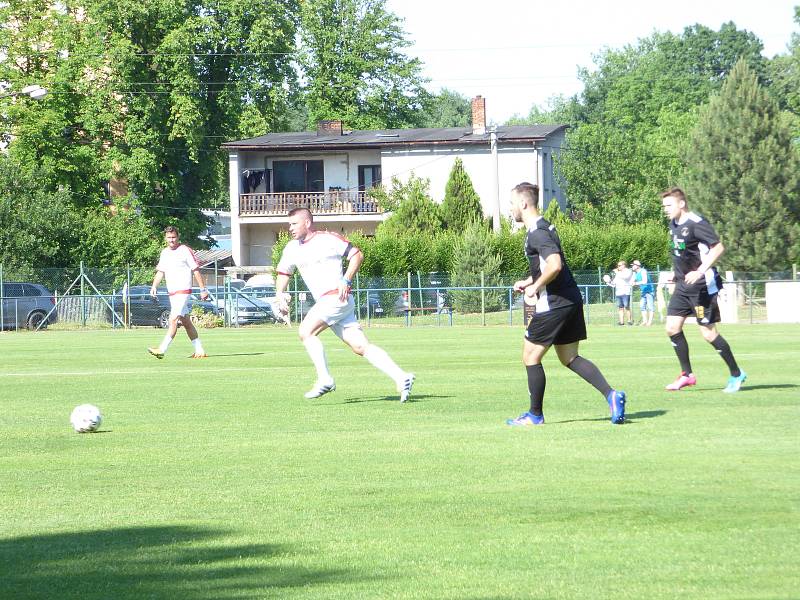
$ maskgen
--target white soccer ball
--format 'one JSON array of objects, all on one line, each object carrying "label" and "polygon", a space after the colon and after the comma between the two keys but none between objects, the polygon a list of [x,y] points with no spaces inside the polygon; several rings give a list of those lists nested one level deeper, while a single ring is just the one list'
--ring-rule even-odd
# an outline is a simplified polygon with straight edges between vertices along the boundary
[{"label": "white soccer ball", "polygon": [[79,433],[95,432],[99,428],[102,421],[102,416],[98,407],[90,404],[83,404],[74,408],[70,416],[70,421],[75,431]]},{"label": "white soccer ball", "polygon": [[610,275],[607,274],[603,276],[603,281],[607,284],[611,282],[611,278]]}]

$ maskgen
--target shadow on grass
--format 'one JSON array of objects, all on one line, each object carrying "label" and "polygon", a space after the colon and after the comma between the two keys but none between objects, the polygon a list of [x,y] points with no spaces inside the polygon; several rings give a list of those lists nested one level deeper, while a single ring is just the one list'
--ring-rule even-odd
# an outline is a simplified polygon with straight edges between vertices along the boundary
[{"label": "shadow on grass", "polygon": [[314,570],[297,566],[297,560],[269,564],[270,559],[294,554],[289,547],[269,544],[231,545],[224,540],[226,532],[188,527],[170,526],[166,527],[136,527],[37,535],[0,540],[0,572],[2,576],[2,597],[20,599],[79,598],[83,600],[118,599],[186,599],[263,598],[268,592],[289,595],[292,588],[313,589],[314,585],[336,582],[345,583],[353,580],[353,574],[344,570]]},{"label": "shadow on grass", "polygon": [[771,389],[791,389],[800,387],[799,385],[795,384],[773,384],[751,385],[745,384],[739,391],[739,393],[751,391]]},{"label": "shadow on grass", "polygon": [[[642,419],[656,418],[662,416],[669,411],[663,410],[653,410],[650,411],[626,412],[625,417],[626,423],[631,423],[637,420]],[[609,421],[609,417],[605,417],[601,418],[583,419],[578,419],[555,421],[547,421],[548,423],[557,424],[564,424],[580,422],[602,422]]]},{"label": "shadow on grass", "polygon": [[[399,394],[397,393],[391,395],[361,398],[355,398],[346,400],[340,403],[330,403],[333,404],[348,404],[370,402],[392,402],[399,403]],[[406,403],[420,402],[427,399],[438,398],[451,398],[454,396],[444,395],[418,394],[412,394]]]},{"label": "shadow on grass", "polygon": [[231,357],[242,356],[261,356],[265,354],[265,352],[253,352],[249,353],[239,353],[217,354],[209,354],[207,358]]}]

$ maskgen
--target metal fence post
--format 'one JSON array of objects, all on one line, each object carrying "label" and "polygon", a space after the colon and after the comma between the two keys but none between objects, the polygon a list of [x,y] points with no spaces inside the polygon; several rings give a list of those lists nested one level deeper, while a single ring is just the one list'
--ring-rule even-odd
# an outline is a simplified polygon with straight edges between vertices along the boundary
[{"label": "metal fence post", "polygon": [[482,326],[486,325],[485,300],[485,278],[484,271],[481,271],[481,318]]},{"label": "metal fence post", "polygon": [[754,323],[753,322],[753,290],[752,281],[748,281],[748,286],[749,308],[749,314],[750,324]]},{"label": "metal fence post", "polygon": [[0,262],[0,331],[4,330],[3,329],[4,317],[3,301],[4,297],[3,282],[3,266]]},{"label": "metal fence post", "polygon": [[409,327],[411,326],[411,311],[413,304],[413,300],[411,292],[411,272],[407,272],[407,297],[408,305],[406,313],[406,326]]},{"label": "metal fence post", "polygon": [[509,316],[509,325],[513,327],[513,288],[509,288],[508,293]]},{"label": "metal fence post", "polygon": [[83,328],[87,327],[86,326],[86,317],[85,294],[85,282],[84,265],[83,261],[80,261],[80,289],[81,297],[80,301],[81,313],[81,323]]},{"label": "metal fence post", "polygon": [[127,285],[126,290],[126,301],[124,309],[124,326],[126,329],[130,329],[130,292],[131,282],[130,269],[130,265],[127,265],[126,274],[126,281]]}]

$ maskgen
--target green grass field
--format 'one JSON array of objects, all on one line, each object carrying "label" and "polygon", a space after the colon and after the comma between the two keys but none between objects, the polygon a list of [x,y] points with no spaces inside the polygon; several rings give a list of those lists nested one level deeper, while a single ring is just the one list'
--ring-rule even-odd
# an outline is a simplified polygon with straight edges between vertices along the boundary
[{"label": "green grass field", "polygon": [[[208,360],[188,360],[191,348],[182,330],[163,362],[145,354],[163,335],[158,330],[19,333],[0,334],[0,598],[160,599],[293,598],[797,598],[800,594],[800,326],[745,325],[721,328],[750,379],[740,394],[722,394],[728,372],[718,356],[693,327],[687,329],[698,386],[678,393],[661,391],[679,370],[663,330],[594,325],[581,353],[598,364],[611,383],[629,392],[628,424],[612,427],[603,398],[548,354],[547,426],[529,430],[509,429],[503,422],[527,409],[526,379],[520,360],[521,330],[517,327],[370,328],[369,337],[418,375],[413,402],[398,404],[392,383],[328,334],[324,336],[338,391],[313,402],[302,398],[314,375],[294,329],[264,328],[203,331]],[[100,433],[78,435],[71,430],[70,409],[84,401],[99,405],[105,417]]]}]

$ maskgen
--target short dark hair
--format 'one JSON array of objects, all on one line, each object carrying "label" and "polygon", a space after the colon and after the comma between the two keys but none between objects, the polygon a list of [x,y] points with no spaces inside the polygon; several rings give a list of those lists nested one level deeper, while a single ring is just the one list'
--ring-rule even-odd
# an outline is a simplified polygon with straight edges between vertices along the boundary
[{"label": "short dark hair", "polygon": [[293,216],[299,213],[303,212],[307,213],[310,221],[313,222],[313,215],[309,209],[305,207],[295,207],[290,210],[288,214],[289,217]]},{"label": "short dark hair", "polygon": [[171,226],[167,226],[164,230],[164,234],[173,233],[179,236],[179,231],[176,226],[169,225]]},{"label": "short dark hair", "polygon": [[518,194],[522,195],[526,201],[533,204],[533,206],[538,206],[539,193],[539,189],[538,185],[527,182],[523,182],[516,185],[512,190]]},{"label": "short dark hair", "polygon": [[671,196],[673,196],[683,201],[688,205],[684,191],[679,187],[674,186],[666,190],[661,193],[661,199]]}]

